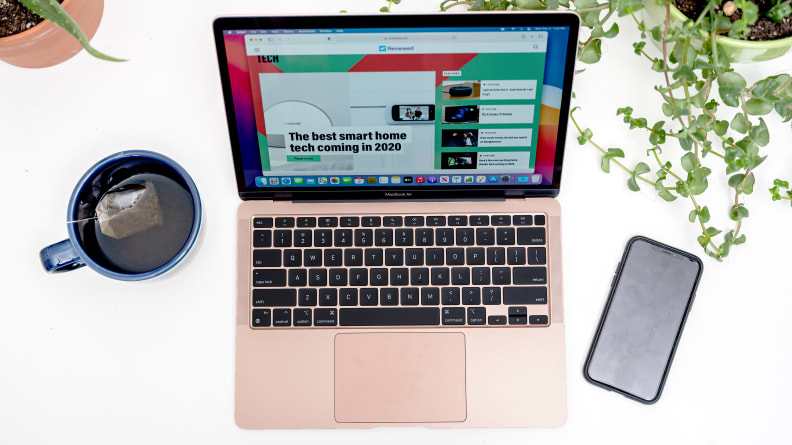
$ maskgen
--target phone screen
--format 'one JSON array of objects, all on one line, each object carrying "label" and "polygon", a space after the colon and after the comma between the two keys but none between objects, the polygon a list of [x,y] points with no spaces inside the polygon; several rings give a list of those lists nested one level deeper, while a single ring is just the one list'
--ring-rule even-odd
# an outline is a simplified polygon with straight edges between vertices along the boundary
[{"label": "phone screen", "polygon": [[596,383],[621,392],[647,402],[653,402],[658,399],[683,325],[699,279],[702,267],[699,259],[694,256],[643,238],[634,238],[628,245],[620,272],[616,277],[613,290],[601,322],[599,331],[592,346],[586,368],[586,376]]}]

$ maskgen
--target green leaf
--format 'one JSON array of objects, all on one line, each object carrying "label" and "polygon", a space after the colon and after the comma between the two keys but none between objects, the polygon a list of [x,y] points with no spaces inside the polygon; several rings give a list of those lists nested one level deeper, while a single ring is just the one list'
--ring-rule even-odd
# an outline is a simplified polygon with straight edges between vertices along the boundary
[{"label": "green leaf", "polygon": [[622,158],[625,156],[623,150],[619,148],[608,148],[608,156],[611,157],[618,157]]},{"label": "green leaf", "polygon": [[698,212],[694,209],[695,210],[691,210],[689,214],[689,222],[694,223],[698,214]]},{"label": "green leaf", "polygon": [[682,156],[681,161],[681,166],[685,171],[690,172],[698,166],[698,163],[695,155],[693,152],[689,152]]},{"label": "green leaf", "polygon": [[742,113],[737,113],[734,117],[731,123],[731,128],[736,131],[743,134],[747,133],[749,126],[749,122],[747,121]]},{"label": "green leaf", "polygon": [[745,79],[739,74],[733,71],[721,74],[718,78],[719,94],[724,103],[725,104],[734,107],[739,107],[739,101],[738,97],[746,85]]},{"label": "green leaf", "polygon": [[642,55],[643,49],[645,47],[646,43],[645,41],[640,41],[642,42],[634,42],[633,45],[634,51],[636,55]]},{"label": "green leaf", "polygon": [[760,125],[751,127],[750,133],[751,137],[757,145],[762,147],[766,146],[769,142],[769,131],[765,122],[762,118],[759,118]]},{"label": "green leaf", "polygon": [[747,208],[741,203],[732,207],[729,215],[731,220],[738,221],[749,216],[749,212]]},{"label": "green leaf", "polygon": [[625,114],[625,116],[630,116],[633,111],[633,108],[628,106],[626,107],[622,107],[617,109],[617,116],[623,114]]},{"label": "green leaf", "polygon": [[785,188],[789,188],[789,182],[784,180],[779,179],[775,179],[774,181],[774,185]]},{"label": "green leaf", "polygon": [[764,115],[770,113],[773,109],[774,104],[771,102],[759,99],[749,99],[746,103],[746,110],[748,114],[755,115]]},{"label": "green leaf", "polygon": [[714,131],[716,135],[721,136],[725,135],[728,129],[729,125],[728,121],[722,120],[717,120],[713,127],[713,131]]},{"label": "green leaf", "polygon": [[712,227],[708,227],[707,229],[706,227],[706,234],[710,237],[712,237],[717,235],[721,233],[722,231],[716,228]]},{"label": "green leaf", "polygon": [[632,176],[627,179],[627,185],[629,189],[636,192],[640,190],[640,188],[637,183],[634,176]]},{"label": "green leaf", "polygon": [[650,168],[647,164],[643,162],[639,162],[636,166],[634,170],[636,176],[650,172]]},{"label": "green leaf", "polygon": [[588,128],[584,130],[583,134],[577,137],[577,139],[580,145],[585,145],[585,143],[593,137],[593,132],[589,129]]},{"label": "green leaf", "polygon": [[599,61],[601,57],[601,39],[595,39],[578,55],[578,59],[582,62],[587,64],[591,64],[595,63]]},{"label": "green leaf", "polygon": [[606,155],[603,155],[601,159],[601,169],[603,172],[610,173],[610,157]]},{"label": "green leaf", "polygon": [[97,50],[91,46],[86,36],[79,26],[60,5],[56,0],[19,0],[21,4],[45,19],[57,25],[62,28],[78,40],[88,53],[102,60],[120,62],[126,60],[112,57]]},{"label": "green leaf", "polygon": [[698,215],[701,222],[706,224],[710,219],[710,213],[707,206],[703,206],[699,212]]},{"label": "green leaf", "polygon": [[782,23],[784,19],[792,14],[792,6],[790,6],[790,2],[784,2],[777,4],[768,10],[765,14],[767,17],[778,23]]}]

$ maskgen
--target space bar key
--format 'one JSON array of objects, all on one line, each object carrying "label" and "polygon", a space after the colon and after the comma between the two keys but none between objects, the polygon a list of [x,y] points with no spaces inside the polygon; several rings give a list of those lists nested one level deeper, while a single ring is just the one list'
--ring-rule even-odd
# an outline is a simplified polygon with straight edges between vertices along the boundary
[{"label": "space bar key", "polygon": [[436,325],[440,325],[440,312],[439,308],[340,308],[340,326],[413,326]]}]

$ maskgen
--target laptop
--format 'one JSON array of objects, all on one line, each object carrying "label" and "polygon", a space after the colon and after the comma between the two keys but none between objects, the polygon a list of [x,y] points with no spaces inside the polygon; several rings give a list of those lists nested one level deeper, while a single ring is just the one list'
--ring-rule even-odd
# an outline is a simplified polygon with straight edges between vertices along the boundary
[{"label": "laptop", "polygon": [[224,17],[214,20],[214,31],[239,195],[242,200],[238,210],[235,418],[241,428],[367,428],[381,426],[468,427],[541,427],[562,425],[566,417],[566,392],[560,208],[557,204],[579,25],[574,13],[514,13],[465,13],[252,17]]}]

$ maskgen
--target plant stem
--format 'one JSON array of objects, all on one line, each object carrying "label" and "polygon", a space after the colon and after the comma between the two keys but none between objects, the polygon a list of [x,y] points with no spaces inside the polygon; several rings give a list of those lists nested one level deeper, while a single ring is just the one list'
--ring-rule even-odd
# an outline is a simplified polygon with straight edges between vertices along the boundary
[{"label": "plant stem", "polygon": [[[575,11],[579,13],[583,13],[599,11],[607,9],[610,5],[606,3],[602,4],[600,4],[594,7],[588,8],[579,9],[575,9]],[[604,19],[603,22],[605,21]]]}]

